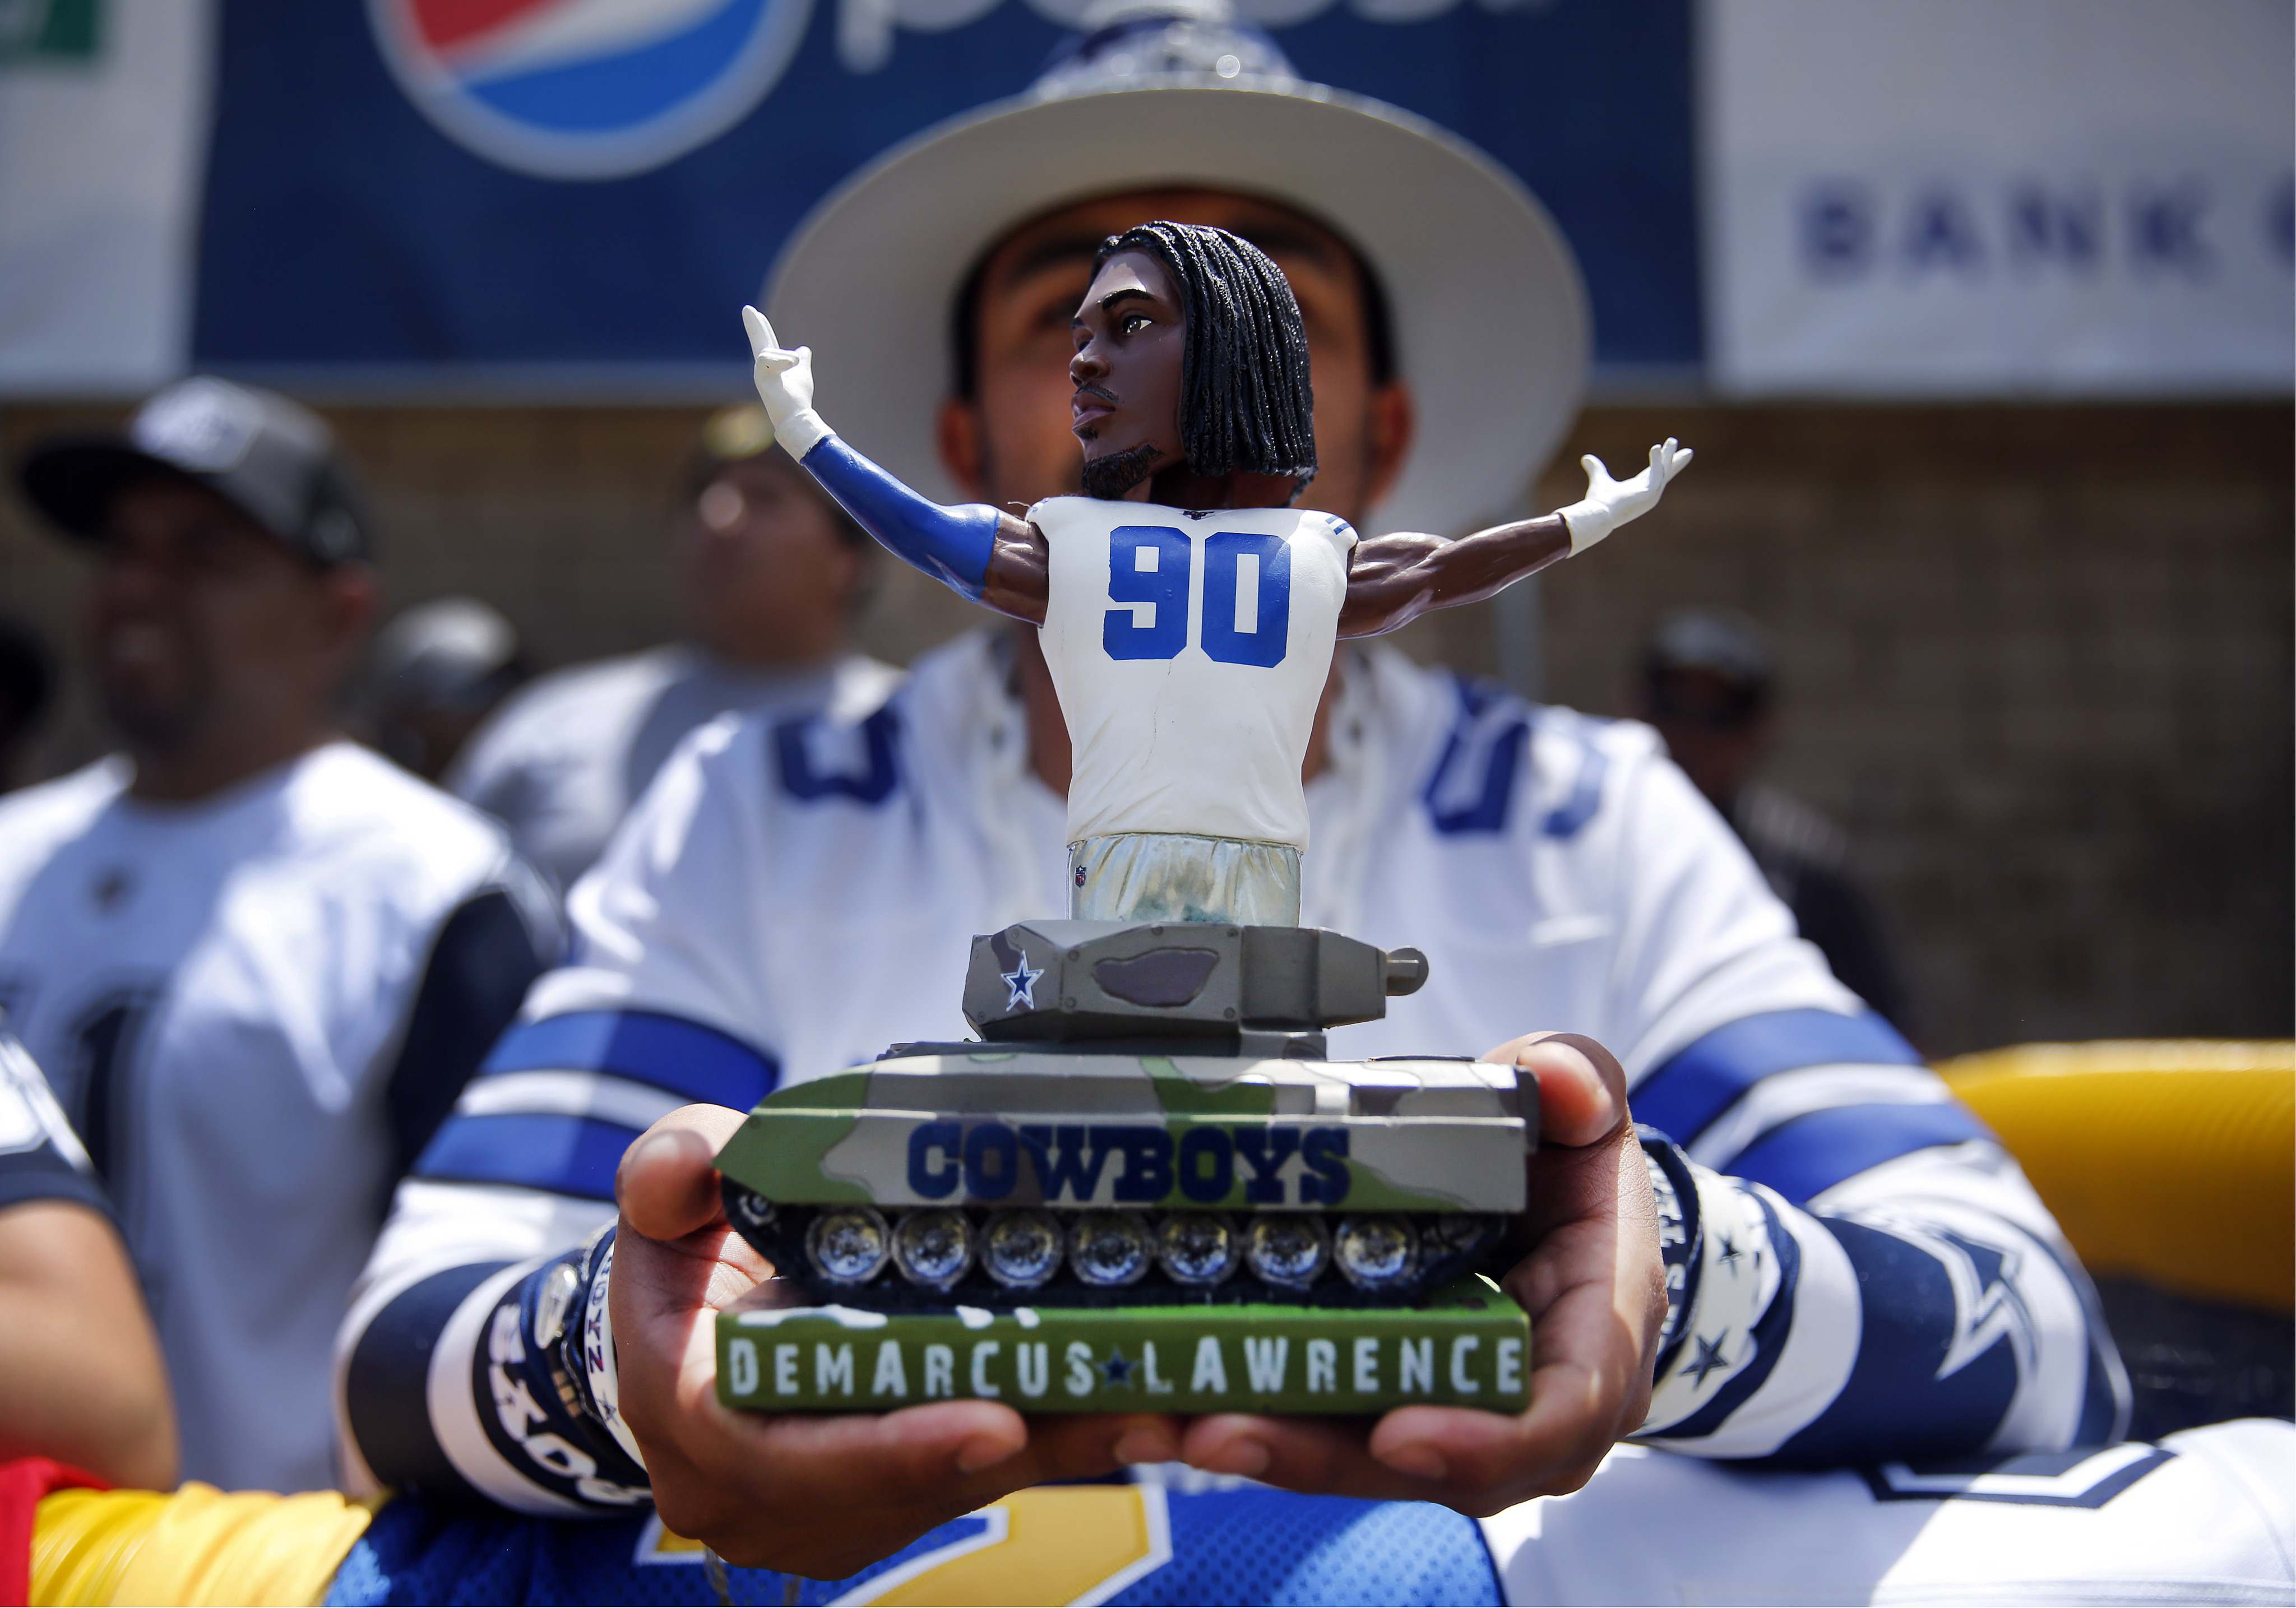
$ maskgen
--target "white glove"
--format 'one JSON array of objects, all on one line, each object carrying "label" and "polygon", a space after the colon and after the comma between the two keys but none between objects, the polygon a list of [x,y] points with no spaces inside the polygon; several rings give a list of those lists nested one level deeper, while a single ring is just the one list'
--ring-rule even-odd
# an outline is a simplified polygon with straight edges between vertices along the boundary
[{"label": "white glove", "polygon": [[833,433],[811,406],[814,388],[809,348],[781,349],[769,323],[754,307],[744,306],[742,316],[753,353],[753,381],[779,442],[793,459],[800,460],[823,439]]},{"label": "white glove", "polygon": [[1618,527],[1655,507],[1668,482],[1691,463],[1693,454],[1671,438],[1651,449],[1648,469],[1625,482],[1612,480],[1600,458],[1589,454],[1580,460],[1589,480],[1587,498],[1558,511],[1570,531],[1574,556],[1600,541]]}]

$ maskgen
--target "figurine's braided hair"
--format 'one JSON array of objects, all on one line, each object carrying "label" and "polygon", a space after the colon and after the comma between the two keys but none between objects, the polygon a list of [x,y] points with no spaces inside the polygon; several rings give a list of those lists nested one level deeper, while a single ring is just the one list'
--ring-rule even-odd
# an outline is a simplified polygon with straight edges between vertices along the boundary
[{"label": "figurine's braided hair", "polygon": [[1103,242],[1095,257],[1094,274],[1115,253],[1135,250],[1156,258],[1172,280],[1185,322],[1181,374],[1180,432],[1188,464],[1199,475],[1214,476],[1237,472],[1290,476],[1303,488],[1316,472],[1309,355],[1299,305],[1282,271],[1261,250],[1222,228],[1157,221],[1139,225]]}]

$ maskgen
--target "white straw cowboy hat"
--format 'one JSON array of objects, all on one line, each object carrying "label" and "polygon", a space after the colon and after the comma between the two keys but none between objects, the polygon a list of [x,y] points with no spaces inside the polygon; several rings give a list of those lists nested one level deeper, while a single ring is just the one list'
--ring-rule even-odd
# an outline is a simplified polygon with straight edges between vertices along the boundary
[{"label": "white straw cowboy hat", "polygon": [[1493,159],[1412,112],[1299,78],[1267,35],[1229,21],[1223,0],[1149,0],[1143,9],[1087,14],[1088,35],[1027,93],[927,129],[856,174],[816,209],[783,250],[767,291],[770,319],[789,340],[815,349],[823,410],[849,441],[931,497],[963,500],[934,451],[934,409],[951,387],[949,321],[963,279],[980,256],[1019,224],[1063,204],[1123,191],[1176,185],[1234,191],[1279,201],[1324,222],[1357,247],[1386,288],[1398,368],[1417,401],[1418,439],[1393,491],[1368,521],[1372,529],[1459,532],[1510,507],[1570,428],[1584,390],[1589,340],[1585,296],[1572,253],[1537,199]]}]

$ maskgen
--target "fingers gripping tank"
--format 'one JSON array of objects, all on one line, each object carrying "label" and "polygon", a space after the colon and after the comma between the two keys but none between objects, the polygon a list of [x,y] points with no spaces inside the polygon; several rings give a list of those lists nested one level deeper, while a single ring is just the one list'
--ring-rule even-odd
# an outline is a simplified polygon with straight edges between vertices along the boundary
[{"label": "fingers gripping tank", "polygon": [[1041,641],[1073,743],[1067,835],[1071,843],[1123,833],[1177,833],[1305,849],[1308,823],[1300,770],[1332,659],[1356,531],[1332,514],[1284,508],[1193,512],[1145,504],[1061,496],[1037,504],[1029,513],[1049,544],[1049,597]]}]

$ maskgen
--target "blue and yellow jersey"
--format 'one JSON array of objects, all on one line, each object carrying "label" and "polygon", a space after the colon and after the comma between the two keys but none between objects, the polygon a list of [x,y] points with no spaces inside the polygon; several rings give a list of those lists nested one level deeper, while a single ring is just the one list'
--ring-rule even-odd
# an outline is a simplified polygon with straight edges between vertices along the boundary
[{"label": "blue and yellow jersey", "polygon": [[650,1515],[596,1522],[551,1522],[496,1510],[449,1511],[406,1497],[373,1509],[334,1494],[226,1493],[193,1483],[173,1494],[61,1489],[40,1500],[31,1542],[31,1604],[1496,1604],[1502,1600],[1491,1557],[1475,1522],[1433,1505],[1306,1497],[1254,1488],[1185,1489],[1145,1483],[1073,1485],[1026,1489],[944,1525],[846,1580],[823,1581],[726,1566]]}]

